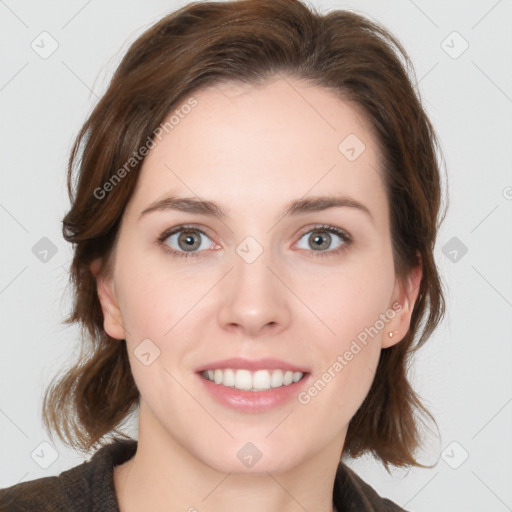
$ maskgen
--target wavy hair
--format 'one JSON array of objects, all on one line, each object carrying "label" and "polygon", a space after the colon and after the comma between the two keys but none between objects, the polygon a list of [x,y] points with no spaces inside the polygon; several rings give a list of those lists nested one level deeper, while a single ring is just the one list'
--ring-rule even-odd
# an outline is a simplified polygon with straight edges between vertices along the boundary
[{"label": "wavy hair", "polygon": [[102,200],[98,198],[98,190],[121,170],[140,147],[154,138],[155,131],[168,115],[196,91],[225,80],[256,85],[279,76],[299,78],[329,90],[362,112],[378,141],[384,170],[383,178],[389,203],[394,264],[397,276],[405,277],[421,258],[423,274],[408,333],[399,343],[381,351],[376,375],[368,395],[350,422],[342,455],[357,457],[369,451],[386,466],[422,466],[413,455],[421,443],[417,413],[434,420],[410,385],[407,374],[411,356],[426,342],[446,312],[442,286],[434,258],[434,245],[441,220],[440,146],[417,92],[413,65],[400,43],[380,24],[351,11],[335,10],[322,14],[298,0],[242,0],[225,2],[195,2],[165,16],[134,41],[111,78],[108,88],[76,136],[69,160],[67,182],[71,206],[63,221],[63,237],[74,246],[69,280],[73,288],[73,308],[65,322],[80,324],[82,349],[77,362],[48,386],[42,404],[43,423],[50,436],[53,429],[65,444],[87,453],[111,432],[124,436],[118,427],[140,403],[140,396],[131,372],[125,342],[112,339],[103,329],[103,316],[90,263],[99,256],[108,262],[100,272],[109,272],[109,256],[114,248],[123,212],[134,191],[143,159],[137,160]]}]

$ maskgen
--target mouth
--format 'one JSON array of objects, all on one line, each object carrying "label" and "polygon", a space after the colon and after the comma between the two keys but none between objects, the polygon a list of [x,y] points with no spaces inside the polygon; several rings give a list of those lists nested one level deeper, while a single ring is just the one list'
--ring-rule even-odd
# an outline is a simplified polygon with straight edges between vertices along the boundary
[{"label": "mouth", "polygon": [[307,385],[311,372],[309,368],[297,366],[281,360],[268,358],[256,360],[251,360],[239,358],[233,358],[220,361],[212,362],[196,369],[196,373],[203,385],[203,389],[214,399],[223,406],[245,413],[259,413],[279,407],[294,399],[302,388]]},{"label": "mouth", "polygon": [[247,369],[236,369],[232,368],[218,369],[210,369],[201,371],[200,374],[204,379],[219,385],[236,389],[242,391],[249,391],[256,392],[267,391],[277,388],[286,387],[298,382],[304,378],[305,374],[304,372],[281,369],[260,369],[256,371],[252,371]]}]

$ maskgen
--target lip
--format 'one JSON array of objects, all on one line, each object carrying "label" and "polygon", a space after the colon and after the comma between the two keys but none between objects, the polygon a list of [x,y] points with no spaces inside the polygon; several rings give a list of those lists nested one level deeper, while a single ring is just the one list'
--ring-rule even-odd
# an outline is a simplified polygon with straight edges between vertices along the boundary
[{"label": "lip", "polygon": [[[294,365],[281,360],[269,358],[254,360],[249,360],[241,358],[231,358],[206,364],[197,369],[196,375],[205,389],[216,402],[228,408],[245,413],[259,413],[275,409],[298,397],[300,390],[306,386],[312,373],[309,369]],[[260,369],[278,369],[304,373],[303,378],[299,381],[289,385],[262,391],[245,391],[215,383],[201,376],[201,371],[226,368],[237,369],[246,369],[252,371],[256,371]]]},{"label": "lip", "polygon": [[275,409],[297,397],[301,389],[306,386],[311,374],[304,374],[303,378],[299,381],[286,386],[275,388],[265,391],[245,391],[217,384],[205,378],[200,373],[196,373],[197,377],[201,382],[205,389],[217,403],[234,410],[245,413],[259,413]]},{"label": "lip", "polygon": [[285,361],[273,358],[250,359],[238,358],[229,358],[208,363],[195,370],[199,373],[205,370],[226,369],[246,369],[252,371],[256,371],[262,369],[281,369],[287,371],[306,373],[310,373],[310,369],[291,364]]}]

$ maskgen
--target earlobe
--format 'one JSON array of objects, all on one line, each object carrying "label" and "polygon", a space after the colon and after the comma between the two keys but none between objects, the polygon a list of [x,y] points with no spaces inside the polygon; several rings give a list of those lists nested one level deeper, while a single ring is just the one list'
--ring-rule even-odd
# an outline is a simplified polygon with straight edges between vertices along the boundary
[{"label": "earlobe", "polygon": [[90,264],[90,269],[96,280],[96,287],[98,296],[102,309],[104,321],[104,329],[109,336],[120,340],[125,339],[125,331],[122,320],[121,314],[116,295],[112,276],[105,276],[100,274],[101,264],[101,260],[97,259]]},{"label": "earlobe", "polygon": [[386,326],[382,339],[381,348],[388,348],[400,342],[406,335],[409,330],[412,314],[419,292],[422,276],[422,268],[421,263],[418,266],[411,270],[406,283],[402,283],[397,279],[395,285],[395,290],[391,304],[400,304],[401,308],[390,322]]}]

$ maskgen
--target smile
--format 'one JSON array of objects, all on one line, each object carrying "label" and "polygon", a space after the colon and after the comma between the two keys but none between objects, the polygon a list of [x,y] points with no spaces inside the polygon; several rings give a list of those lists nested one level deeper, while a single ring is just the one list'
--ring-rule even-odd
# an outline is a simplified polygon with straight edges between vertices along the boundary
[{"label": "smile", "polygon": [[274,388],[286,387],[299,381],[303,378],[304,372],[296,372],[279,369],[263,369],[255,371],[251,371],[246,369],[228,369],[215,369],[205,370],[200,373],[203,378],[222,386],[233,388],[243,391],[267,391]]}]

